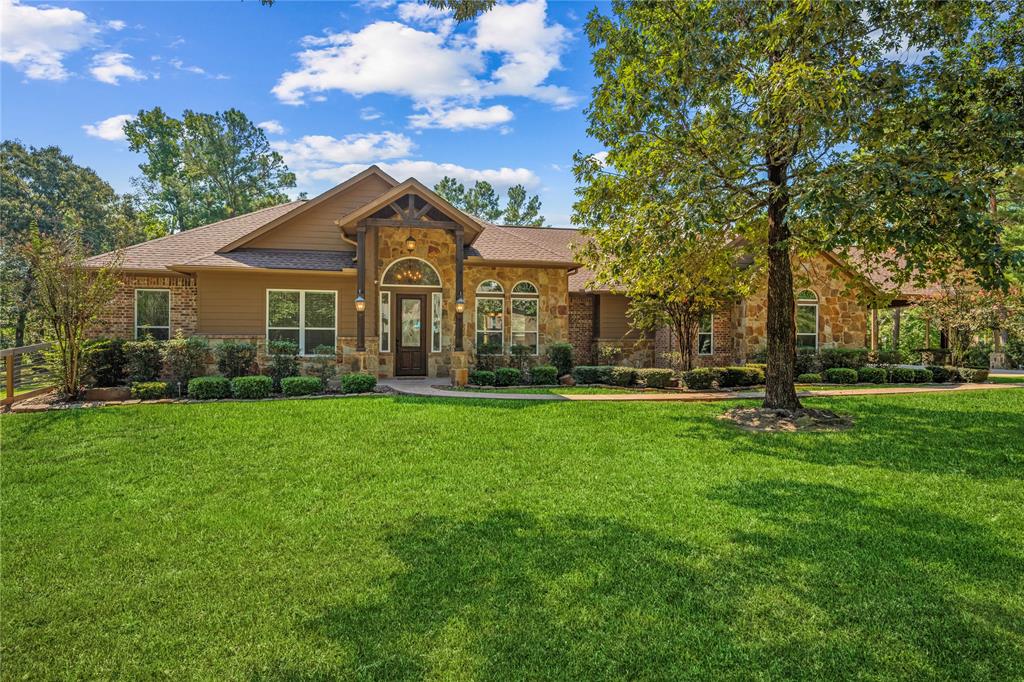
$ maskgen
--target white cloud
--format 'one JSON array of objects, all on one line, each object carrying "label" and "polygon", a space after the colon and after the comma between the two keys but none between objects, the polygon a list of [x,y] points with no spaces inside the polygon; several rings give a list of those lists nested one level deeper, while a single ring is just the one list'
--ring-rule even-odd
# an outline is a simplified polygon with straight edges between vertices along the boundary
[{"label": "white cloud", "polygon": [[360,119],[365,121],[369,121],[376,120],[382,117],[382,113],[372,107],[365,107],[360,110]]},{"label": "white cloud", "polygon": [[123,30],[126,26],[126,22],[122,20],[111,20],[106,23],[107,27],[115,31],[119,31]]},{"label": "white cloud", "polygon": [[607,164],[608,151],[601,151],[591,155],[591,158],[595,159],[599,164],[603,166]]},{"label": "white cloud", "polygon": [[261,128],[268,133],[278,135],[285,133],[285,129],[279,121],[275,120],[268,120],[258,123],[257,122],[257,127]]},{"label": "white cloud", "polygon": [[202,75],[215,80],[225,80],[230,77],[223,74],[212,74],[203,68],[195,65],[188,65],[178,58],[172,58],[169,62],[173,68],[177,70],[198,75]]},{"label": "white cloud", "polygon": [[540,186],[540,179],[533,171],[523,168],[474,169],[456,164],[406,158],[416,149],[413,140],[401,133],[385,132],[367,134],[354,134],[339,138],[323,135],[304,136],[294,141],[275,141],[270,145],[283,156],[290,169],[297,174],[300,186],[325,188],[327,184],[337,184],[362,171],[370,164],[376,164],[389,174],[401,180],[412,176],[431,187],[446,175],[470,184],[478,180],[487,180],[500,192],[513,185],[522,184],[530,189]]},{"label": "white cloud", "polygon": [[86,124],[82,126],[86,133],[90,136],[109,141],[119,141],[127,139],[122,128],[127,122],[135,119],[135,115],[125,114],[110,117],[92,124]]},{"label": "white cloud", "polygon": [[62,61],[67,54],[77,51],[91,42],[100,29],[82,12],[66,8],[40,7],[19,4],[18,0],[0,0],[0,61],[10,64],[31,79],[62,80],[69,76]]},{"label": "white cloud", "polygon": [[514,117],[513,112],[507,107],[503,105],[495,105],[487,108],[455,107],[446,109],[437,107],[428,108],[428,113],[418,114],[409,117],[410,125],[414,128],[440,128],[452,130],[473,129],[484,129],[500,125],[511,121]]},{"label": "white cloud", "polygon": [[[540,179],[534,172],[526,168],[509,168],[481,169],[469,168],[453,163],[441,163],[425,160],[402,159],[395,161],[376,163],[380,168],[390,175],[400,180],[412,177],[431,187],[447,175],[469,185],[479,180],[487,181],[499,192],[504,192],[513,185],[522,184],[531,190],[540,186]],[[338,183],[365,169],[367,164],[349,164],[321,170],[312,177],[316,180],[323,180]]]},{"label": "white cloud", "polygon": [[364,134],[353,134],[340,138],[324,135],[306,135],[294,141],[271,141],[272,148],[281,153],[290,169],[301,179],[312,180],[331,179],[333,170],[346,164],[369,164],[377,160],[401,158],[411,153],[415,146],[412,140],[404,134],[390,132]]},{"label": "white cloud", "polygon": [[405,22],[418,24],[422,26],[438,29],[440,33],[446,35],[451,32],[455,24],[452,10],[435,8],[420,2],[404,2],[398,5],[397,12],[400,19]]},{"label": "white cloud", "polygon": [[[530,0],[516,5],[498,5],[477,19],[475,35],[452,35],[445,13],[416,3],[403,3],[398,10],[399,18],[420,25],[420,29],[395,21],[376,21],[355,32],[304,37],[305,50],[297,54],[299,67],[282,75],[272,91],[283,103],[300,104],[312,95],[336,89],[357,96],[380,93],[409,97],[419,107],[445,107],[474,105],[484,98],[513,95],[531,98],[562,108],[574,105],[578,98],[565,88],[545,82],[551,72],[561,68],[561,59],[571,33],[558,23],[547,24],[545,0]],[[490,71],[488,64],[495,61],[500,65]]]},{"label": "white cloud", "polygon": [[99,81],[114,85],[119,85],[119,79],[136,80],[144,80],[146,76],[127,63],[133,58],[130,54],[115,52],[104,52],[93,57],[90,73]]}]

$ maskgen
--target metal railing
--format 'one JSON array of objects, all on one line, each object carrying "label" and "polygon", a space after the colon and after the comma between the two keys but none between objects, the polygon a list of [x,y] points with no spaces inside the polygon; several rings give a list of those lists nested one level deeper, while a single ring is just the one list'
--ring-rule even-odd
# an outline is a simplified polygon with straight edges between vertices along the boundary
[{"label": "metal railing", "polygon": [[43,351],[50,347],[50,343],[40,343],[34,345],[4,349],[0,350],[0,357],[3,361],[2,375],[5,388],[4,396],[0,404],[6,405],[44,393],[53,388],[53,381],[42,356]]}]

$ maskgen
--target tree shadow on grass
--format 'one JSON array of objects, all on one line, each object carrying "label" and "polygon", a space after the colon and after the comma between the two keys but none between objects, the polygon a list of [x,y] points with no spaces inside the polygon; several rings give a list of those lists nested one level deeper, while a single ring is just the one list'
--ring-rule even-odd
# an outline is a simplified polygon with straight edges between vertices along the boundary
[{"label": "tree shadow on grass", "polygon": [[810,406],[854,414],[854,427],[848,431],[811,433],[751,433],[721,420],[697,416],[675,417],[680,429],[676,437],[697,442],[711,438],[728,442],[753,454],[828,466],[843,465],[878,467],[899,471],[968,475],[980,479],[1024,479],[1024,416],[1010,409],[960,410],[907,404],[901,401],[865,397],[804,401]]},{"label": "tree shadow on grass", "polygon": [[323,668],[287,659],[253,673],[254,680],[473,678],[478,679],[702,679],[890,677],[925,675],[952,677],[975,674],[1006,679],[1020,672],[1018,613],[998,607],[998,593],[970,604],[953,590],[992,583],[1002,593],[1018,585],[1024,563],[1002,551],[998,541],[979,527],[924,510],[894,511],[840,488],[775,481],[739,484],[718,490],[708,507],[742,514],[730,541],[705,548],[611,519],[572,516],[542,517],[515,510],[496,511],[481,519],[417,518],[385,535],[385,543],[404,568],[365,591],[358,602],[340,603],[301,625],[298,635],[343,660]]}]

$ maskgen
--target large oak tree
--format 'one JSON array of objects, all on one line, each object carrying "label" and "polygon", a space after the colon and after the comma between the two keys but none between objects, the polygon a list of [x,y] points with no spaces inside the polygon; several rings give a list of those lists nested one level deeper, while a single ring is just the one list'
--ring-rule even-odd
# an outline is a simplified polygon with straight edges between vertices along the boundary
[{"label": "large oak tree", "polygon": [[[854,257],[864,269],[885,265],[901,280],[941,276],[951,269],[970,268],[982,282],[999,282],[1007,262],[987,201],[1002,172],[1021,160],[1024,152],[1022,81],[1022,7],[1015,2],[707,2],[703,0],[628,3],[618,0],[609,17],[594,9],[587,23],[597,81],[588,113],[589,133],[608,149],[606,166],[578,154],[576,172],[582,186],[576,219],[591,228],[615,230],[615,226],[592,224],[587,206],[612,183],[659,188],[660,209],[678,215],[706,215],[712,220],[679,220],[680,230],[718,229],[725,223],[740,233],[762,233],[768,272],[768,360],[766,406],[798,408],[794,385],[795,335],[792,254],[827,249]],[[620,210],[642,212],[652,192],[623,189],[616,194],[639,197],[640,203]]]}]

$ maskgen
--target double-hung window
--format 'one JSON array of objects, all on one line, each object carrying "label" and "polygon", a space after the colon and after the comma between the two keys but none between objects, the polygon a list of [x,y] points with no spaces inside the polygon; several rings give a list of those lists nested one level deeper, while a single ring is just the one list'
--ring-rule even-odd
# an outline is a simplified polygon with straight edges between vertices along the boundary
[{"label": "double-hung window", "polygon": [[267,342],[280,340],[293,342],[297,347],[300,355],[311,355],[328,352],[335,353],[336,339],[337,292],[331,291],[267,290]]},{"label": "double-hung window", "polygon": [[714,319],[713,315],[705,315],[701,320],[698,330],[697,341],[697,347],[698,355],[712,355],[714,351],[714,340],[713,327]]},{"label": "double-hung window", "polygon": [[170,291],[165,289],[135,289],[135,338],[139,339],[149,336],[157,340],[168,340],[170,336]]},{"label": "double-hung window", "polygon": [[818,299],[815,293],[809,290],[804,290],[797,293],[796,314],[796,345],[798,349],[805,349],[816,350],[818,343]]},{"label": "double-hung window", "polygon": [[525,280],[516,284],[512,289],[511,310],[511,345],[528,346],[531,350],[531,354],[535,355],[539,353],[538,313],[539,293],[535,285]]},{"label": "double-hung window", "polygon": [[478,352],[486,354],[501,354],[504,350],[504,292],[501,284],[494,280],[485,280],[478,287],[476,293],[476,339]]}]

